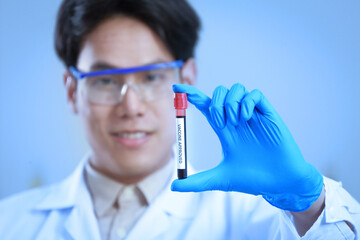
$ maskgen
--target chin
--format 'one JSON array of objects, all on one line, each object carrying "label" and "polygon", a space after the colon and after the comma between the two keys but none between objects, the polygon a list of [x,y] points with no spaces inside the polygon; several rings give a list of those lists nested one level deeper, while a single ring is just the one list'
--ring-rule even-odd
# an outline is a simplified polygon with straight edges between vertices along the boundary
[{"label": "chin", "polygon": [[125,170],[126,173],[141,173],[156,171],[161,163],[158,158],[154,158],[154,155],[150,154],[143,154],[145,153],[135,154],[134,153],[130,154],[122,155],[122,157],[116,159],[117,164],[121,170]]}]

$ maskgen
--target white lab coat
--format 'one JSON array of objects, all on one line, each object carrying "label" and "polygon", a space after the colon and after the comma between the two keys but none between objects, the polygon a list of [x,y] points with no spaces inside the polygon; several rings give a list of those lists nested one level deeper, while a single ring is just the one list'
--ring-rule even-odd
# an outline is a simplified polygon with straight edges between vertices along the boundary
[{"label": "white lab coat", "polygon": [[[171,192],[168,186],[154,201],[147,209],[127,236],[126,240],[153,239],[246,239],[299,239],[288,213],[271,206],[261,197],[238,193],[227,193],[218,191],[198,193],[181,193]],[[73,174],[62,182],[54,185],[28,191],[4,200],[0,202],[0,240],[25,240],[29,239],[50,240],[64,239],[91,240],[101,240],[91,198],[83,177],[84,162],[83,160]],[[326,179],[326,197],[331,199],[326,200],[326,214],[323,213],[306,235],[304,239],[344,239],[348,235],[349,239],[353,239],[354,235],[350,228],[341,220],[345,219],[353,224],[359,233],[360,219],[360,207],[336,182]],[[345,197],[338,197],[339,193]]]}]

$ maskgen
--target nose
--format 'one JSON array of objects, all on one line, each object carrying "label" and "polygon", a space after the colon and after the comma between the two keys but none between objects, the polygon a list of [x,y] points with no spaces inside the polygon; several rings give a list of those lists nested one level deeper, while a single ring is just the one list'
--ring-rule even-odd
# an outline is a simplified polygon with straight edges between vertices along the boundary
[{"label": "nose", "polygon": [[130,83],[131,84],[125,84],[121,90],[121,102],[117,104],[117,114],[122,117],[137,117],[141,116],[145,113],[146,107],[143,100],[141,95],[137,87]]}]

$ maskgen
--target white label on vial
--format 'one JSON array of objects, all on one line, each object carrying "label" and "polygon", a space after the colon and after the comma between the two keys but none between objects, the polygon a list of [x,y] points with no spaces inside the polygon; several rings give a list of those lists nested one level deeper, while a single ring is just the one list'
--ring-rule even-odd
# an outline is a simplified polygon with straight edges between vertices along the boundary
[{"label": "white label on vial", "polygon": [[185,169],[185,132],[184,134],[185,128],[185,119],[183,118],[176,118],[176,130],[177,128],[176,135],[177,142],[176,145],[176,152],[177,168],[180,169]]}]

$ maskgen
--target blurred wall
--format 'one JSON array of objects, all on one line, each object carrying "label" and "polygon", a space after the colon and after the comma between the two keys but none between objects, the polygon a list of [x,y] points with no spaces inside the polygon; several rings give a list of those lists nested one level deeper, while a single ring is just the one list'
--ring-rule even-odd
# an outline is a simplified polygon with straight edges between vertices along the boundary
[{"label": "blurred wall", "polygon": [[79,119],[71,114],[67,107],[62,75],[64,68],[56,56],[54,49],[53,36],[57,10],[60,4],[61,0],[50,0],[28,1],[24,0],[12,1],[0,0],[0,105],[0,198],[32,187],[55,182],[70,174],[87,149],[87,145],[82,130]]},{"label": "blurred wall", "polygon": [[[191,0],[193,5],[199,13],[203,23],[203,27],[197,53],[198,71],[198,87],[210,96],[215,87],[221,84],[229,87],[236,82],[243,83],[248,90],[258,88],[263,92],[280,114],[292,133],[306,159],[317,167],[323,174],[343,182],[344,186],[356,199],[360,199],[359,148],[360,126],[360,102],[359,98],[360,78],[360,2],[355,0],[349,1],[324,0],[320,1],[303,0],[299,1],[239,1]],[[88,148],[79,119],[68,111],[62,81],[63,67],[55,55],[53,44],[53,36],[56,13],[61,0],[15,1],[0,0],[0,198],[34,186],[52,183],[65,177],[71,172]],[[196,169],[201,170],[215,166],[221,160],[221,151],[217,138],[196,108],[190,108],[188,116],[188,139],[189,160]]]}]

